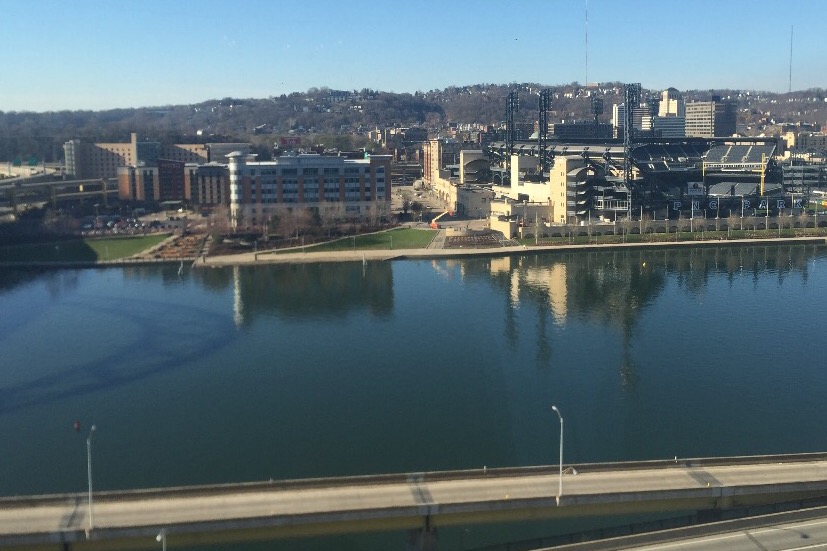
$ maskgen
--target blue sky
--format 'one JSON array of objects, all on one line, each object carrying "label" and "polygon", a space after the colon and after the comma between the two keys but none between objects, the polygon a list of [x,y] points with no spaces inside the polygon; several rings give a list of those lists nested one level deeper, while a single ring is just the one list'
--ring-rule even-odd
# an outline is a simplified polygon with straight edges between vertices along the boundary
[{"label": "blue sky", "polygon": [[[3,27],[0,51],[0,111],[42,111],[154,106],[192,103],[225,97],[260,98],[325,86],[345,90],[370,88],[401,93],[480,83],[535,82],[551,86],[573,82],[640,82],[646,88],[710,89],[733,88],[786,92],[790,81],[790,27],[793,31],[792,90],[827,86],[827,43],[823,31],[827,16],[827,0],[520,0],[412,0],[404,3],[355,0],[0,0]],[[588,5],[588,74],[586,68],[585,17]]]}]

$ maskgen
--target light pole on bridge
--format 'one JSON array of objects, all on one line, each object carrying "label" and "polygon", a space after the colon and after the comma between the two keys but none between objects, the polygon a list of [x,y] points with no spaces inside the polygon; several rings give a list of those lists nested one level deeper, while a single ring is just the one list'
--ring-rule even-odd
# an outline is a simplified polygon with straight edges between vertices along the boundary
[{"label": "light pole on bridge", "polygon": [[165,528],[162,528],[156,537],[156,541],[161,543],[162,545],[162,551],[166,551],[166,539],[167,533]]},{"label": "light pole on bridge", "polygon": [[557,499],[557,505],[559,506],[560,499],[562,495],[562,487],[563,465],[563,418],[560,411],[556,405],[552,405],[552,409],[557,415],[560,421],[560,432],[559,455],[559,481]]}]

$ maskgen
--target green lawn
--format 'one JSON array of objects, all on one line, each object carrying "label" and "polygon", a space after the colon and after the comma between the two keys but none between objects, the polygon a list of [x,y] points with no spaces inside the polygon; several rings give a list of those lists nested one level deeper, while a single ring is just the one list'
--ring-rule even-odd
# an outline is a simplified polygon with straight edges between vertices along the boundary
[{"label": "green lawn", "polygon": [[307,247],[303,250],[310,252],[345,251],[350,250],[414,249],[425,248],[432,240],[437,230],[424,229],[400,228],[389,231],[340,239],[335,241]]},{"label": "green lawn", "polygon": [[571,244],[575,245],[590,244],[639,243],[686,241],[708,241],[734,239],[784,238],[827,235],[827,229],[823,228],[814,229],[792,228],[773,229],[765,230],[761,229],[755,230],[745,228],[744,230],[734,229],[729,232],[725,230],[717,231],[704,231],[669,233],[654,233],[641,235],[637,233],[632,233],[624,235],[620,232],[616,235],[593,235],[589,237],[585,235],[576,235],[560,237],[541,238],[535,243],[534,237],[517,240],[521,244],[527,246],[542,245],[560,245]]},{"label": "green lawn", "polygon": [[153,246],[167,238],[169,234],[153,234],[148,236],[90,239],[80,239],[57,242],[0,247],[0,262],[66,262],[112,260],[128,257],[141,252]]}]

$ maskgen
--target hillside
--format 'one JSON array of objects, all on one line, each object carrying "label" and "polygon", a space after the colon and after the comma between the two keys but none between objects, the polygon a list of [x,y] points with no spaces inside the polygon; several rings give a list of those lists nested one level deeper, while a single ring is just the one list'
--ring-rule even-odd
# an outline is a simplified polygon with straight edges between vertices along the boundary
[{"label": "hillside", "polygon": [[[291,134],[307,136],[308,145],[317,141],[344,148],[366,145],[365,132],[376,127],[422,125],[436,135],[447,123],[497,125],[504,119],[505,97],[511,90],[519,90],[521,107],[516,120],[530,122],[537,120],[537,93],[548,86],[534,83],[455,86],[412,94],[369,90],[338,91],[322,88],[261,99],[226,98],[195,104],[100,111],[0,112],[0,161],[27,160],[32,157],[49,162],[61,161],[63,154],[62,145],[66,140],[76,138],[99,142],[128,141],[131,132],[167,143],[187,143],[229,141],[248,141],[257,145],[256,150],[266,158],[276,137]],[[827,122],[827,92],[823,88],[782,94],[732,90],[685,91],[687,101],[708,100],[711,93],[739,100],[739,130],[751,135],[779,133],[782,123],[806,123],[819,127]],[[590,118],[590,96],[595,95],[604,99],[605,111],[601,120],[610,121],[612,104],[622,102],[622,83],[609,83],[587,88],[574,83],[550,87],[554,91],[549,121]],[[644,90],[644,98],[660,92]]]}]

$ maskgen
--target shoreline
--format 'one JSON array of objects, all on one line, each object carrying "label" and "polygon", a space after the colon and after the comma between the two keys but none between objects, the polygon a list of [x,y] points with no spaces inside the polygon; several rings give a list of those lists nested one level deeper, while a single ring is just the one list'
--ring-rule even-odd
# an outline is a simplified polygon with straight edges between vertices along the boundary
[{"label": "shoreline", "polygon": [[409,260],[425,260],[459,258],[509,256],[517,255],[573,252],[700,247],[704,248],[795,244],[827,245],[827,238],[821,236],[753,239],[730,239],[698,241],[676,241],[598,244],[571,244],[536,246],[517,246],[490,248],[435,249],[431,248],[386,250],[369,249],[352,251],[294,252],[278,253],[274,251],[265,251],[216,256],[187,257],[170,259],[127,258],[103,261],[74,261],[56,262],[38,261],[16,262],[0,262],[0,269],[7,268],[78,269],[170,264],[186,264],[193,268],[208,268],[258,265]]},{"label": "shoreline", "polygon": [[811,244],[827,245],[827,238],[815,236],[803,237],[693,241],[601,244],[573,244],[537,246],[518,246],[490,248],[430,249],[369,250],[289,253],[260,252],[198,258],[191,266],[200,268],[276,264],[410,260],[454,258],[465,258],[479,256],[508,256],[524,254],[539,254],[553,252],[569,252],[635,249],[654,249],[692,247],[721,247],[796,244]]}]

